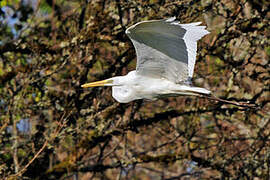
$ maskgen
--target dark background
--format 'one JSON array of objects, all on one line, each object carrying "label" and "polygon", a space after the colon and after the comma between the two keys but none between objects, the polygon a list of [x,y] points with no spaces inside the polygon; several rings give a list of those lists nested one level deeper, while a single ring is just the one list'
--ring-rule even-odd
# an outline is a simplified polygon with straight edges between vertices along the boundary
[{"label": "dark background", "polygon": [[[270,53],[269,2],[262,0],[249,1],[243,0],[197,0],[189,1],[163,0],[131,1],[95,0],[91,1],[69,0],[43,0],[37,1],[1,0],[0,16],[0,178],[29,179],[203,179],[270,179],[270,98],[269,59]],[[124,30],[134,23],[144,20],[169,18],[174,16],[183,23],[202,21],[211,33],[198,42],[198,54],[193,80],[193,84],[210,90],[219,97],[239,102],[249,101],[258,105],[258,109],[248,109],[199,98],[185,96],[166,98],[155,101],[139,100],[126,104],[119,104],[111,96],[111,88],[107,87],[84,89],[80,88],[80,84],[125,74],[136,67],[136,58],[134,49]]]}]

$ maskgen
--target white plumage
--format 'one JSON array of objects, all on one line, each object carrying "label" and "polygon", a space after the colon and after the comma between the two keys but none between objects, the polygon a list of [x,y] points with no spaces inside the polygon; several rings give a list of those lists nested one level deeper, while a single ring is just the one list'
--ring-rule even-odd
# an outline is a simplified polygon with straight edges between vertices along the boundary
[{"label": "white plumage", "polygon": [[137,57],[137,64],[136,71],[132,71],[125,76],[120,76],[97,82],[85,84],[81,87],[107,86],[112,86],[112,95],[119,103],[126,103],[136,99],[140,99],[144,98],[149,99],[154,99],[165,96],[184,95],[195,95],[210,94],[211,92],[203,88],[195,87],[190,86],[190,79],[192,78],[196,59],[197,41],[205,35],[209,33],[205,28],[205,26],[199,26],[200,22],[187,24],[181,24],[173,18],[168,18],[170,19],[145,21],[137,23],[126,30],[126,33],[131,40],[135,48]]}]

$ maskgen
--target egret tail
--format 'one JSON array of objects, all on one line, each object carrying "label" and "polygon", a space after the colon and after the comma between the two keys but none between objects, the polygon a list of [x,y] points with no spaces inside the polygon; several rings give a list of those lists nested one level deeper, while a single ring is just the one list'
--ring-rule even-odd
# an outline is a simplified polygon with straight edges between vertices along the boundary
[{"label": "egret tail", "polygon": [[204,95],[209,96],[211,93],[212,92],[204,88],[196,87],[189,86],[183,85],[182,84],[179,88],[178,90],[178,88],[175,90],[173,91],[177,94],[184,95],[189,95],[200,96]]}]

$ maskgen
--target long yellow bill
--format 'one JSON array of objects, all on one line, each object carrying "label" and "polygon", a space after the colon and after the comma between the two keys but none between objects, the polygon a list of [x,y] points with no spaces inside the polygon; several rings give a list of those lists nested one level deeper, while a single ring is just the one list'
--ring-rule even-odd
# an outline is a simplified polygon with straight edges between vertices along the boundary
[{"label": "long yellow bill", "polygon": [[81,87],[86,88],[91,87],[104,86],[108,85],[112,85],[113,81],[114,80],[101,80],[103,81],[98,81],[90,83],[88,83],[81,85]]}]

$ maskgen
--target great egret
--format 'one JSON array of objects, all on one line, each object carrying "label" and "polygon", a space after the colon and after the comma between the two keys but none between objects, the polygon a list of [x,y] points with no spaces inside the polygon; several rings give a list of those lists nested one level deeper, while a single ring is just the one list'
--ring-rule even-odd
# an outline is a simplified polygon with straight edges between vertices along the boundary
[{"label": "great egret", "polygon": [[126,31],[126,33],[131,40],[136,50],[137,58],[137,64],[136,71],[131,71],[125,76],[121,76],[110,78],[106,80],[89,83],[82,85],[82,87],[108,86],[112,86],[112,95],[119,103],[126,103],[138,99],[146,98],[147,99],[155,99],[162,96],[185,95],[193,95],[210,94],[211,92],[203,88],[196,87],[192,87],[190,81],[192,77],[196,58],[197,41],[205,35],[209,33],[205,28],[205,26],[198,26],[200,23],[181,24],[173,18],[168,19],[145,21],[140,22],[130,27]]},{"label": "great egret", "polygon": [[200,22],[185,24],[180,24],[174,17],[168,19],[144,21],[138,23],[130,27],[126,31],[126,33],[131,40],[135,48],[137,57],[137,63],[136,70],[130,72],[124,76],[113,77],[105,80],[84,84],[81,87],[85,88],[99,86],[112,86],[112,95],[119,103],[126,103],[138,99],[155,99],[166,96],[185,95],[190,95],[201,96],[220,101],[232,104],[239,105],[239,103],[223,100],[216,97],[208,90],[203,88],[191,86],[191,80],[193,73],[196,59],[197,41],[210,32],[205,29],[205,26],[199,26]]}]

